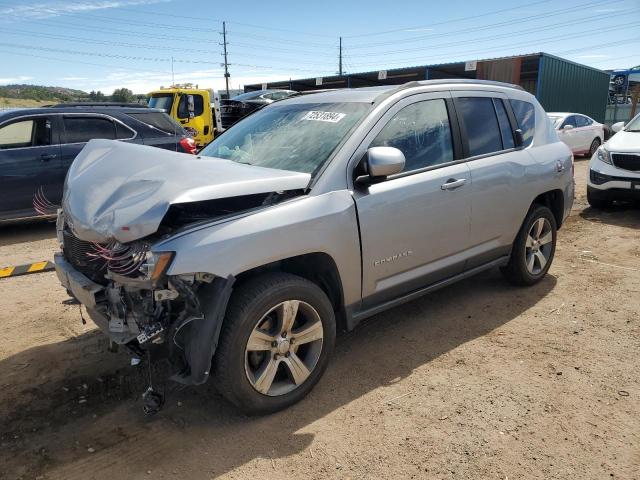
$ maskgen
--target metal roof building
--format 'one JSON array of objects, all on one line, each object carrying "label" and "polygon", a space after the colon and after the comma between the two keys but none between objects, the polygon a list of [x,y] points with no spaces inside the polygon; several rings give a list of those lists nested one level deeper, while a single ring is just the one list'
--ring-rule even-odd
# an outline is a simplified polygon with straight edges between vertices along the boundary
[{"label": "metal roof building", "polygon": [[354,88],[381,85],[397,85],[412,81],[455,78],[479,79],[500,81],[519,85],[529,92],[534,94],[547,111],[565,111],[582,113],[590,116],[600,122],[604,121],[608,95],[610,75],[603,71],[573,62],[545,53],[531,53],[517,56],[391,69],[325,77],[299,79],[244,86],[246,92],[263,89],[287,89],[301,91],[340,88]]}]

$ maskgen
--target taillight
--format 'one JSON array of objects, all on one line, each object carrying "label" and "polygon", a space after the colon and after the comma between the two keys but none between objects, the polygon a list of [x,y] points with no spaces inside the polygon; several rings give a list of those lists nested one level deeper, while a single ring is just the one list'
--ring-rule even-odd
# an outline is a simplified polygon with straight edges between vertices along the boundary
[{"label": "taillight", "polygon": [[182,138],[179,142],[182,147],[185,151],[187,153],[191,154],[195,154],[197,149],[197,147],[196,143],[193,139],[189,137],[184,137],[186,138]]}]

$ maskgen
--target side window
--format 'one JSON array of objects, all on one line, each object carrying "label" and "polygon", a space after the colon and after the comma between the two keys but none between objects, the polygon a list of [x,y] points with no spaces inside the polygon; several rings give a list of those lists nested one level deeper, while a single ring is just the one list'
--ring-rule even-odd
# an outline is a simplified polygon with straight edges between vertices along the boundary
[{"label": "side window", "polygon": [[499,151],[503,149],[499,124],[493,104],[493,100],[488,97],[468,97],[456,99],[456,107],[463,120],[465,126],[469,148],[469,156],[475,156]]},{"label": "side window", "polygon": [[193,95],[194,101],[194,114],[195,116],[199,116],[203,114],[204,110],[204,106],[203,99],[202,95]]},{"label": "side window", "polygon": [[559,129],[563,129],[566,125],[570,125],[574,127],[576,127],[577,122],[575,116],[572,115],[567,117],[566,118]]},{"label": "side window", "polygon": [[378,134],[370,146],[387,146],[397,148],[403,152],[406,162],[404,171],[409,171],[454,161],[452,138],[448,114],[445,101],[441,99],[433,99],[419,102],[406,106],[393,117]]},{"label": "side window", "polygon": [[45,146],[51,144],[51,125],[50,120],[45,117],[40,117],[33,119],[16,121],[0,128],[0,149],[5,149],[35,146]]},{"label": "side window", "polygon": [[576,127],[585,127],[589,125],[587,118],[581,115],[577,115],[575,116],[576,120]]},{"label": "side window", "polygon": [[532,143],[535,131],[535,110],[533,105],[526,101],[517,100],[511,99],[510,102],[519,127],[522,130],[524,141],[523,147],[527,147]]},{"label": "side window", "polygon": [[116,134],[114,122],[106,118],[85,116],[65,116],[63,120],[66,138],[66,143],[82,143],[87,142],[92,139],[116,139]]},{"label": "side window", "polygon": [[[184,94],[180,96],[180,100],[178,106],[177,114],[178,118],[189,118],[188,99],[188,94]],[[194,116],[198,116],[203,114],[204,109],[203,97],[196,94],[192,95],[194,103]]]},{"label": "side window", "polygon": [[506,110],[502,99],[494,99],[494,106],[495,106],[499,124],[502,138],[503,146],[504,149],[508,149],[515,148],[515,144],[513,136],[513,133]]}]

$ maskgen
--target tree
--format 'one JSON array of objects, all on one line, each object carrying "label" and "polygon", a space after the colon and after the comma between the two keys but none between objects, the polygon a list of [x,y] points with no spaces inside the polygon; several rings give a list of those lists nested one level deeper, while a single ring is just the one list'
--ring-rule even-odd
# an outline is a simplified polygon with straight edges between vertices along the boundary
[{"label": "tree", "polygon": [[132,102],[136,99],[133,93],[130,89],[124,88],[115,89],[112,95],[112,100],[115,102],[122,102],[127,103]]}]

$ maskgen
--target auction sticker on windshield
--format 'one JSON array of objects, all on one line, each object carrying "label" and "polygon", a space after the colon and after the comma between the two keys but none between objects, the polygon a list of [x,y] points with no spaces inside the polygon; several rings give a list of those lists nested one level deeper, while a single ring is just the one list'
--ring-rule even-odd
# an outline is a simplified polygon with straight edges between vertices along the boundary
[{"label": "auction sticker on windshield", "polygon": [[330,112],[314,111],[310,111],[301,119],[304,120],[320,121],[327,122],[336,123],[346,116],[346,113]]}]

